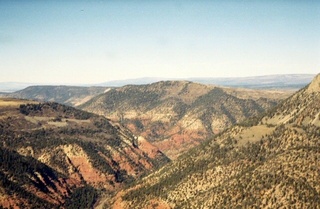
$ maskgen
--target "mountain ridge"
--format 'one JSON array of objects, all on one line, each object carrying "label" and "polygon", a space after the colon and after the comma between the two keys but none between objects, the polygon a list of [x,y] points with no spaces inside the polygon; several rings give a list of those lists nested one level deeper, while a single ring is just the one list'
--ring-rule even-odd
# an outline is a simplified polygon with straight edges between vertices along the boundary
[{"label": "mountain ridge", "polygon": [[140,176],[169,162],[168,158],[156,148],[141,138],[136,138],[133,134],[123,127],[110,121],[103,117],[67,106],[51,102],[40,103],[35,101],[5,98],[0,100],[0,139],[1,143],[0,156],[2,163],[0,167],[0,193],[3,198],[0,199],[0,206],[26,208],[34,207],[73,208],[80,204],[89,208],[93,206],[100,191],[106,191],[111,193],[124,186]]},{"label": "mountain ridge", "polygon": [[[88,87],[92,86],[115,87],[121,87],[127,85],[141,85],[150,84],[156,82],[168,80],[185,80],[205,84],[209,84],[225,86],[238,87],[265,89],[277,89],[290,88],[297,89],[301,88],[309,83],[315,75],[313,74],[281,74],[277,75],[268,75],[254,76],[232,77],[204,77],[182,78],[173,78],[145,77],[133,79],[117,80],[94,84],[50,84],[50,86],[71,86]],[[11,82],[0,82],[0,92],[11,93],[21,90],[30,86],[45,86],[41,83],[33,83]]]},{"label": "mountain ridge", "polygon": [[103,83],[97,85],[120,87],[126,85],[142,85],[149,84],[161,81],[167,81],[182,80],[200,83],[203,84],[209,84],[222,86],[239,87],[249,88],[256,89],[291,89],[289,88],[297,89],[301,88],[309,83],[315,75],[313,74],[277,74],[273,75],[250,76],[236,77],[202,77],[180,78],[156,78],[152,77],[123,80],[111,81]]},{"label": "mountain ridge", "polygon": [[104,92],[109,89],[105,87],[91,87],[69,86],[61,85],[57,86],[47,85],[42,85],[40,86],[29,86],[24,89],[11,93],[7,93],[3,95],[3,97],[24,99],[37,100],[43,102],[49,101],[50,102],[55,102],[72,106],[77,106],[89,100],[95,96]]},{"label": "mountain ridge", "polygon": [[318,75],[310,84],[279,104],[274,109],[269,111],[259,120],[249,125],[236,125],[181,156],[175,161],[142,179],[129,189],[120,191],[112,200],[105,201],[105,206],[112,208],[239,208],[318,208],[320,204],[320,179],[318,161],[320,157],[320,116],[320,91],[314,87],[320,84]]},{"label": "mountain ridge", "polygon": [[158,147],[167,155],[173,159],[177,157],[180,153],[198,144],[205,139],[233,124],[241,121],[248,117],[254,116],[275,105],[280,98],[284,98],[288,94],[283,92],[250,90],[227,88],[222,88],[212,85],[207,85],[185,81],[160,81],[155,83],[143,85],[128,85],[120,88],[116,88],[95,97],[79,107],[81,109],[99,114],[121,123],[129,129],[136,135],[141,135]]}]

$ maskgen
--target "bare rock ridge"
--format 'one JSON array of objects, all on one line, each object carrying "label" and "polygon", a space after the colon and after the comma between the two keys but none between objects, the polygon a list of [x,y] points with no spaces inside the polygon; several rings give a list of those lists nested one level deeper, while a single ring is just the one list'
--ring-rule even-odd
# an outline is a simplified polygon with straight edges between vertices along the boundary
[{"label": "bare rock ridge", "polygon": [[197,147],[184,154],[174,161],[146,177],[130,188],[123,190],[115,195],[113,199],[104,202],[105,207],[114,208],[253,208],[319,208],[320,202],[320,172],[319,168],[320,150],[320,92],[318,88],[320,83],[318,75],[308,87],[302,89],[266,113],[260,120],[249,123],[235,125]]}]

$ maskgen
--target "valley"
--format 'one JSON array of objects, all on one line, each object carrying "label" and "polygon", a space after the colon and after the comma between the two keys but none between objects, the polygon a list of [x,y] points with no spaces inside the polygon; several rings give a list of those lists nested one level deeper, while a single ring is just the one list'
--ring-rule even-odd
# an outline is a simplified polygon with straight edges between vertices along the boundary
[{"label": "valley", "polygon": [[75,0],[57,1],[0,1],[0,209],[320,209],[320,26],[320,1],[102,1]]},{"label": "valley", "polygon": [[169,158],[174,159],[187,150],[199,144],[204,140],[220,132],[226,128],[247,118],[256,116],[275,105],[281,100],[292,94],[295,90],[261,90],[225,87],[195,83],[188,81],[163,81],[145,85],[129,85],[117,88],[95,87],[53,86],[31,86],[19,91],[10,94],[2,95],[8,98],[12,97],[16,98],[55,102],[72,106],[104,116],[117,123],[119,123],[130,130],[137,136],[141,136],[164,152]]},{"label": "valley", "polygon": [[[22,97],[29,95],[29,99],[0,98],[0,130],[1,148],[0,153],[1,163],[0,205],[4,208],[40,208],[44,207],[63,208],[220,208],[255,207],[271,208],[286,207],[309,207],[316,208],[320,203],[319,171],[317,162],[320,157],[319,151],[320,123],[320,86],[319,74],[308,86],[296,92],[284,90],[260,90],[224,87],[195,83],[187,81],[163,81],[145,85],[130,85],[118,88],[102,89],[82,89],[66,87],[52,88],[32,87],[30,92]],[[77,108],[53,102],[58,99]],[[74,93],[65,93],[66,88]]]},{"label": "valley", "polygon": [[105,118],[67,106],[50,102],[41,103],[34,101],[15,99],[0,99],[0,134],[1,144],[0,157],[1,161],[0,172],[1,177],[0,192],[0,205],[14,208],[55,207],[78,208],[75,204],[86,205],[92,208],[99,192],[111,193],[140,177],[168,163],[169,159],[156,148],[145,140],[136,138],[126,129],[118,124],[114,124]]},{"label": "valley", "polygon": [[179,155],[232,125],[251,117],[257,116],[277,104],[280,100],[285,98],[292,94],[292,91],[271,90],[257,90],[234,88],[219,87],[211,85],[207,85],[185,81],[163,81],[145,85],[130,85],[114,89],[97,96],[82,105],[78,106],[81,109],[104,116],[120,123],[129,129],[136,135],[142,136],[156,146],[172,159],[176,159]]},{"label": "valley", "polygon": [[312,83],[287,99],[276,107],[270,110],[260,119],[251,124],[239,124],[227,129],[219,135],[208,140],[196,148],[181,156],[176,160],[150,175],[138,181],[135,186],[120,192],[115,197],[103,206],[107,208],[236,208],[318,208],[320,204],[319,166],[320,152],[320,74],[312,81]]}]

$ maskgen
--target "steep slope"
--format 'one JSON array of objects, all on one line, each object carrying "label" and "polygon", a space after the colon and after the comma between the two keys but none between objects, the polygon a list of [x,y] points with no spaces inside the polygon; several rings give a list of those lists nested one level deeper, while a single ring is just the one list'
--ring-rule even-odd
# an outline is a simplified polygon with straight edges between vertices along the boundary
[{"label": "steep slope", "polygon": [[0,170],[0,206],[8,207],[31,208],[48,206],[53,207],[80,208],[76,205],[81,203],[83,208],[88,208],[92,206],[99,190],[113,192],[142,175],[165,164],[170,160],[156,148],[143,139],[133,136],[131,132],[117,124],[113,124],[103,117],[55,103],[39,103],[32,101],[12,99],[0,99],[0,157],[1,161]]},{"label": "steep slope", "polygon": [[[105,116],[119,122],[128,128],[137,135],[141,135],[158,147],[168,156],[174,159],[181,153],[198,144],[205,139],[211,137],[227,127],[252,116],[258,115],[266,109],[274,106],[279,99],[288,95],[288,93],[272,91],[264,91],[224,88],[220,88],[209,85],[205,85],[184,81],[164,81],[148,85],[135,86],[131,85],[111,90],[94,98],[81,106],[79,108]],[[263,93],[265,97],[258,96]]]},{"label": "steep slope", "polygon": [[31,157],[22,155],[12,150],[0,147],[0,157],[1,161],[0,168],[0,186],[1,190],[0,195],[0,207],[8,208],[12,207],[29,208],[54,207],[58,205],[62,205],[67,198],[71,195],[72,191],[77,184],[81,188],[81,182],[76,180],[67,179],[64,175],[60,174],[50,167]]},{"label": "steep slope", "polygon": [[267,114],[259,121],[252,125],[236,125],[222,133],[215,138],[204,143],[158,171],[143,179],[137,185],[118,193],[112,201],[105,205],[116,208],[319,208],[320,202],[320,172],[319,168],[320,150],[320,75],[318,75],[310,85],[293,95]]},{"label": "steep slope", "polygon": [[109,89],[105,87],[89,87],[67,86],[42,86],[30,86],[24,89],[11,93],[2,96],[14,98],[26,99],[37,100],[44,102],[45,101],[55,102],[59,103],[73,106],[77,106],[81,104],[86,102],[95,96],[100,94]]}]

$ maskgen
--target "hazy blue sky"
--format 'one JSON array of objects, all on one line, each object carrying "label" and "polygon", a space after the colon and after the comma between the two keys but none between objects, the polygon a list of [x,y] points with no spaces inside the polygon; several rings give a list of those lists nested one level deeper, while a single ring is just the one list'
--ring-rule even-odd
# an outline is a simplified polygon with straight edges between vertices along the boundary
[{"label": "hazy blue sky", "polygon": [[0,0],[0,82],[10,81],[52,83],[97,83],[112,80],[142,77],[213,77],[246,76],[272,74],[303,73],[320,73],[320,1],[206,1],[74,1],[21,1],[10,1]]}]

